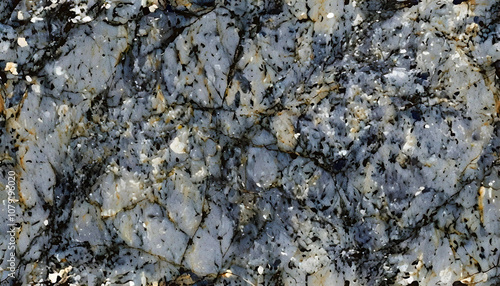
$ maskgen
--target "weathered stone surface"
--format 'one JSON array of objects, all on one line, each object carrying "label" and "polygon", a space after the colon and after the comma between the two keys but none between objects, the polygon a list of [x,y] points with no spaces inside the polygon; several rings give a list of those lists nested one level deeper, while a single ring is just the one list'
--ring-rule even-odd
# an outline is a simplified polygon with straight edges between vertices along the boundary
[{"label": "weathered stone surface", "polygon": [[[500,141],[499,133],[500,3],[492,0],[459,1],[411,0],[239,1],[139,0],[75,0],[27,1],[0,2],[0,154],[2,198],[1,280],[6,285],[203,285],[491,285],[500,284]],[[16,207],[15,245],[16,271],[9,271],[9,204]],[[9,171],[16,172],[16,201],[9,203]]]}]

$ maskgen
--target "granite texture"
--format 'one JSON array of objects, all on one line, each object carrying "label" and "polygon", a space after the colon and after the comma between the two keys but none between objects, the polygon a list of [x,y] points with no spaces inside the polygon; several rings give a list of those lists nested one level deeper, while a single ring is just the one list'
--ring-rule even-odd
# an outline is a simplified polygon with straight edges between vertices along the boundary
[{"label": "granite texture", "polygon": [[2,190],[1,285],[451,285],[500,285],[500,123],[498,119],[500,108],[500,2],[493,0],[284,0],[38,0],[0,1],[0,164],[2,168],[1,189],[7,188],[9,170],[16,173],[15,273],[9,272],[8,193]]}]

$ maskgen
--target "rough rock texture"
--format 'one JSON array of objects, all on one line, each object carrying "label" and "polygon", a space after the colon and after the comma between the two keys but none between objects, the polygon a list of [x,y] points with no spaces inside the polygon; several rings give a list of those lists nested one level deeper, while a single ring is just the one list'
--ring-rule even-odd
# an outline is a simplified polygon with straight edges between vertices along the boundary
[{"label": "rough rock texture", "polygon": [[[493,0],[310,0],[171,0],[36,0],[0,1],[0,156],[2,169],[1,188],[7,184],[7,172],[15,169],[17,181],[16,278],[8,277],[8,235],[1,236],[2,284],[77,285],[288,285],[496,285],[500,282],[500,128],[499,115],[500,35],[500,2]],[[2,235],[8,231],[6,192],[2,192]]]}]

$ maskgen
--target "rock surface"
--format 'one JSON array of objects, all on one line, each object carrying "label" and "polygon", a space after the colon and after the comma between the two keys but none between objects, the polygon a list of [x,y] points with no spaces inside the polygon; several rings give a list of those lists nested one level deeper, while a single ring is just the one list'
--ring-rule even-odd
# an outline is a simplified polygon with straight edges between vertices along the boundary
[{"label": "rock surface", "polygon": [[[2,284],[75,285],[497,285],[500,281],[500,130],[499,115],[500,35],[500,2],[492,0],[326,0],[322,1],[182,0],[52,0],[36,1],[0,1],[0,153],[2,169],[1,187],[8,185],[8,171],[16,171],[16,260],[15,279],[8,272],[8,234],[0,242]],[[7,192],[2,192],[2,234],[8,232]]]}]

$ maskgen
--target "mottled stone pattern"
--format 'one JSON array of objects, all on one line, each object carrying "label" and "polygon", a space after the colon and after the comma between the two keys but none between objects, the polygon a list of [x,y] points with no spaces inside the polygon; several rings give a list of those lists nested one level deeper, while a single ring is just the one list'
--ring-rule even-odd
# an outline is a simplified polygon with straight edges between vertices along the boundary
[{"label": "mottled stone pattern", "polygon": [[[2,285],[499,285],[500,281],[500,130],[499,115],[500,35],[500,2],[493,0],[218,0],[18,0],[0,2],[0,150],[2,211],[0,248]],[[16,256],[18,263],[14,278],[8,277],[7,195],[4,191],[9,169],[17,172],[17,205]]]}]

